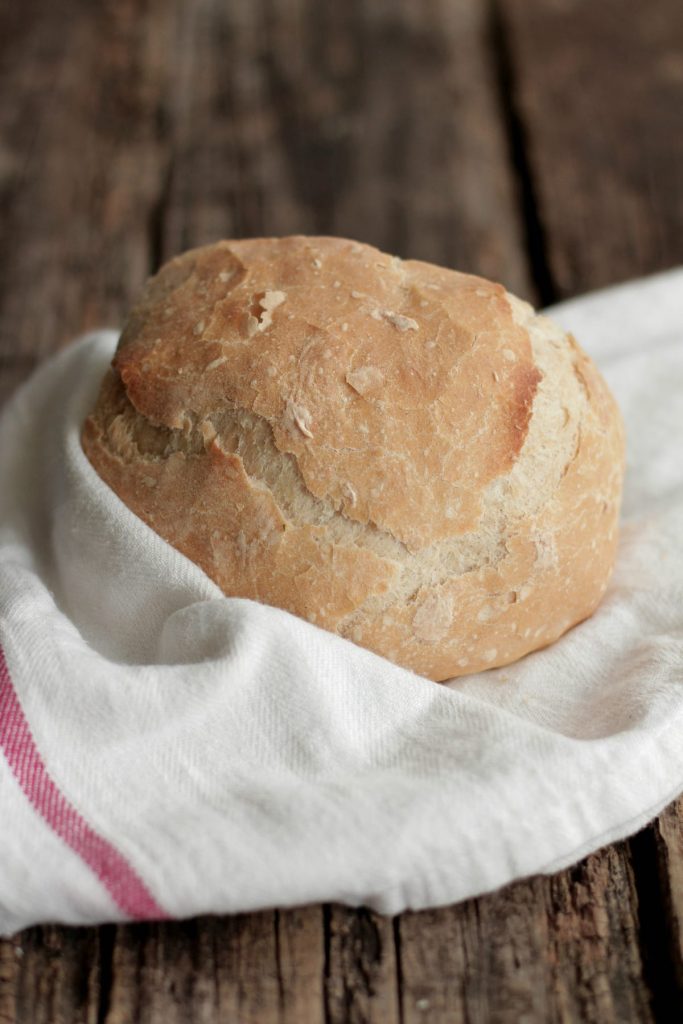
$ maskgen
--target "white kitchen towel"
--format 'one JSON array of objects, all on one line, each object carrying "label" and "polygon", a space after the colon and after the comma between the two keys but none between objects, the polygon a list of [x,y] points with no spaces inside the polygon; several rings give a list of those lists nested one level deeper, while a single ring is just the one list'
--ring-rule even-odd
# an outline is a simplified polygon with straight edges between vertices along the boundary
[{"label": "white kitchen towel", "polygon": [[551,872],[643,825],[683,789],[683,273],[677,271],[566,303],[552,312],[593,354],[622,406],[628,428],[628,464],[621,544],[615,576],[598,612],[551,647],[510,666],[443,685],[434,684],[284,612],[244,600],[226,599],[204,573],[139,521],[96,475],[79,448],[79,431],[117,341],[114,332],[92,334],[47,363],[10,402],[0,423],[0,833],[0,932],[8,933],[37,921],[87,922],[239,911],[328,900],[368,905],[386,913],[451,903],[536,872]]}]

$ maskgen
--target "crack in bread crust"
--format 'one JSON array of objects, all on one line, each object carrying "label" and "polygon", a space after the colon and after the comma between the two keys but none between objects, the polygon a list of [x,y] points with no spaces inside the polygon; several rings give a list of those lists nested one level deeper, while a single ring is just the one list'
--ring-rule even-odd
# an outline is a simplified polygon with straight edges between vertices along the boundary
[{"label": "crack in bread crust", "polygon": [[[475,530],[482,491],[489,481],[510,470],[525,440],[540,375],[532,361],[528,334],[514,323],[502,286],[416,261],[399,261],[377,250],[338,239],[296,239],[224,242],[179,257],[162,270],[134,312],[135,329],[125,331],[115,361],[131,402],[150,422],[181,429],[190,409],[200,420],[229,404],[264,416],[271,423],[277,448],[295,455],[308,490],[320,498],[342,499],[349,486],[358,499],[345,507],[348,519],[374,523],[417,551],[438,540]],[[253,314],[268,297],[268,318],[262,324]],[[489,366],[499,364],[495,394],[490,393]],[[162,281],[170,275],[179,287],[167,289]],[[223,284],[222,266],[230,267],[229,281]],[[359,286],[368,300],[358,302]]]},{"label": "crack in bread crust", "polygon": [[[122,402],[116,414],[134,451],[121,444],[121,430],[111,430],[111,421],[104,426],[114,454],[160,460],[178,452],[187,457],[201,457],[207,451],[207,441],[217,441],[222,450],[239,456],[250,481],[269,492],[288,526],[324,526],[331,543],[368,549],[384,559],[398,564],[398,579],[385,596],[370,595],[363,604],[338,623],[337,631],[346,637],[365,615],[379,615],[396,602],[411,602],[423,586],[438,587],[449,580],[496,564],[506,557],[506,542],[514,527],[514,519],[537,511],[546,503],[556,483],[555,473],[539,487],[543,449],[536,450],[536,434],[547,436],[552,407],[558,385],[557,368],[550,365],[546,325],[542,339],[534,336],[536,316],[519,304],[515,311],[531,334],[535,359],[541,370],[529,434],[510,476],[502,487],[498,480],[491,482],[482,502],[482,514],[476,531],[430,545],[415,553],[389,531],[371,522],[364,524],[346,517],[342,503],[314,496],[307,487],[295,455],[277,448],[272,424],[262,415],[230,405],[210,414],[200,423],[188,412],[185,429],[153,425],[133,407],[122,383]],[[578,452],[581,425],[577,421],[575,432],[569,431],[565,448],[565,462],[556,477],[561,478]],[[515,487],[515,478],[534,480],[533,488]],[[578,395],[579,419],[587,396],[582,380],[582,395]],[[558,344],[567,345],[566,336],[557,331]],[[553,455],[558,455],[558,445],[553,443]]]}]

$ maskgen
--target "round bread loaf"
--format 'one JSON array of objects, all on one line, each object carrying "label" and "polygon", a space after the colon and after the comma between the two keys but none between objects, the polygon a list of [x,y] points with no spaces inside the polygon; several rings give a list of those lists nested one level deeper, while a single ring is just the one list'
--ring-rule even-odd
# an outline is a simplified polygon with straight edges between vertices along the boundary
[{"label": "round bread loaf", "polygon": [[418,261],[402,261],[366,245],[336,238],[292,237],[220,242],[176,257],[149,281],[128,321],[95,408],[83,428],[83,447],[94,468],[127,505],[166,540],[202,567],[227,595],[249,598],[281,607],[437,681],[505,663],[550,643],[596,609],[614,562],[623,471],[623,432],[618,409],[599,373],[572,337],[495,283]]}]

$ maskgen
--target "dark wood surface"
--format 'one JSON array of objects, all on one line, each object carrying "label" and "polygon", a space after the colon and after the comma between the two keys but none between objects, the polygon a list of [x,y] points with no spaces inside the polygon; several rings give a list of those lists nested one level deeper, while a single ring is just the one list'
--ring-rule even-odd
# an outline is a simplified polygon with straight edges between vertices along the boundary
[{"label": "dark wood surface", "polygon": [[[9,394],[37,363],[88,326],[120,323],[132,295],[162,260],[184,248],[223,236],[319,232],[358,237],[404,256],[424,258],[499,279],[538,304],[683,262],[683,5],[677,0],[305,0],[1,0],[0,10],[0,397]],[[524,881],[458,906],[384,919],[363,909],[322,907],[175,923],[82,929],[36,927],[0,943],[0,1024],[102,1024],[208,1022],[305,1024],[347,1022],[640,1022],[683,1019],[683,802],[678,802],[640,835],[596,853],[566,872]]]}]

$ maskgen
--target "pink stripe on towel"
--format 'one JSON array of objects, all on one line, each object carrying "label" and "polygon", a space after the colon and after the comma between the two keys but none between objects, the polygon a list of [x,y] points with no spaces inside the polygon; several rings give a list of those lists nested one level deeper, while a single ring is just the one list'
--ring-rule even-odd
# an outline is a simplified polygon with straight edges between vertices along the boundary
[{"label": "pink stripe on towel", "polygon": [[35,743],[9,673],[2,647],[0,647],[0,748],[24,793],[34,807],[56,834],[83,860],[99,879],[123,913],[131,919],[165,919],[169,916],[157,903],[142,880],[121,854],[106,840],[95,832],[62,794],[49,774]]}]

